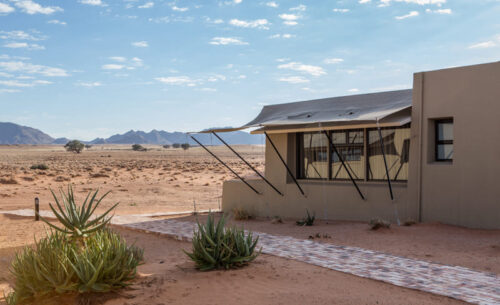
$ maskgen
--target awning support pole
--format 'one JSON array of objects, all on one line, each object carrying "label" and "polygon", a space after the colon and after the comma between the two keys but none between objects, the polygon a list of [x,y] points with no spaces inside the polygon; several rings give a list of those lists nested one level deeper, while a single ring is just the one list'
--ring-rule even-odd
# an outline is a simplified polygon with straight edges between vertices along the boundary
[{"label": "awning support pole", "polygon": [[284,160],[279,152],[271,139],[267,133],[267,132],[264,131],[264,133],[267,139],[271,145],[281,161],[287,170],[288,173],[291,177],[295,183],[301,193],[304,197],[306,197],[304,192],[290,169],[287,164]]},{"label": "awning support pole", "polygon": [[330,144],[339,158],[339,161],[340,159],[342,165],[348,174],[351,181],[355,187],[359,194],[362,199],[365,200],[365,198],[351,174],[344,161],[342,156],[338,151],[331,138],[326,130],[323,130],[323,131],[327,138]]},{"label": "awning support pole", "polygon": [[386,157],[384,149],[384,145],[383,138],[382,134],[381,129],[377,121],[377,126],[380,140],[381,150],[383,157],[386,174],[388,184],[391,200],[394,200],[393,192],[392,187],[391,181],[387,164]]},{"label": "awning support pole", "polygon": [[248,162],[237,152],[220,137],[213,131],[212,130],[212,134],[216,137],[226,146],[237,156],[251,169],[261,178],[272,188],[276,191],[279,195],[284,196],[276,187],[272,184],[259,172]]},{"label": "awning support pole", "polygon": [[203,148],[211,155],[216,159],[223,165],[228,169],[239,179],[255,192],[255,193],[260,195],[260,193],[246,181],[240,176],[224,162],[207,148],[195,138],[192,136],[190,136],[191,138]]}]

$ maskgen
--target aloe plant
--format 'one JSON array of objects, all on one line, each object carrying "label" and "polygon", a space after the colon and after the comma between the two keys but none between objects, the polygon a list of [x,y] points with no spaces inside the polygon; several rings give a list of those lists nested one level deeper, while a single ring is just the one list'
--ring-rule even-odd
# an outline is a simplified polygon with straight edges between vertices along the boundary
[{"label": "aloe plant", "polygon": [[57,207],[57,211],[51,203],[48,205],[56,217],[63,226],[63,228],[54,225],[41,216],[40,217],[43,221],[56,230],[69,235],[75,238],[83,238],[88,237],[89,234],[97,231],[103,228],[108,224],[112,217],[105,217],[119,204],[117,203],[100,216],[96,217],[92,217],[95,211],[101,202],[109,193],[109,191],[97,199],[99,189],[94,192],[90,191],[82,205],[78,206],[75,201],[74,193],[72,187],[68,186],[67,194],[60,189],[61,197],[59,200],[54,191],[50,190],[53,196]]},{"label": "aloe plant", "polygon": [[213,216],[210,212],[206,223],[202,225],[198,221],[198,230],[194,233],[192,241],[192,252],[183,251],[195,262],[197,269],[204,271],[222,268],[227,269],[240,267],[254,260],[261,252],[256,250],[256,246],[259,238],[254,239],[252,233],[245,234],[244,230],[235,227],[231,228],[225,228],[225,217],[223,216],[216,224]]},{"label": "aloe plant", "polygon": [[315,219],[315,215],[310,215],[309,211],[306,208],[307,216],[307,217],[303,219],[296,222],[297,225],[302,226],[312,226],[314,223]]}]

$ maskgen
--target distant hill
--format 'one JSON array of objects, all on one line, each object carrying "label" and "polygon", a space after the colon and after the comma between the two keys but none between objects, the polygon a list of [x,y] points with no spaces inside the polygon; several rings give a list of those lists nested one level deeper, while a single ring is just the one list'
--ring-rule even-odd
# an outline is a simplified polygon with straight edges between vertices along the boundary
[{"label": "distant hill", "polygon": [[54,140],[53,138],[39,130],[29,127],[19,125],[12,123],[8,123],[0,122],[0,144],[51,144]]},{"label": "distant hill", "polygon": [[[131,130],[123,134],[117,134],[107,138],[97,138],[91,141],[81,141],[90,144],[146,144],[161,145],[179,143],[188,143],[192,145],[197,145],[188,134],[181,132],[170,132],[154,130],[149,132]],[[0,144],[28,144],[37,145],[46,144],[63,145],[67,143],[70,139],[64,137],[55,139],[39,130],[29,127],[19,125],[12,123],[0,123]],[[224,133],[218,134],[229,144],[263,144],[263,135],[252,135],[246,132],[240,131]],[[223,145],[220,141],[210,134],[196,134],[195,136],[203,145]]]}]

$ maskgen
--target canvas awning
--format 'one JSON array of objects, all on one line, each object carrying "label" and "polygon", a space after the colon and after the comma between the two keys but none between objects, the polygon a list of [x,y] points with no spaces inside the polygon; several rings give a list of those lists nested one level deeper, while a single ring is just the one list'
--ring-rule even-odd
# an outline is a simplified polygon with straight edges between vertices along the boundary
[{"label": "canvas awning", "polygon": [[269,133],[307,131],[348,128],[365,128],[375,126],[378,122],[380,126],[400,126],[410,122],[411,118],[412,89],[346,96],[264,106],[259,115],[252,121],[238,128],[224,128],[204,130],[200,133],[227,132],[249,128],[262,127],[251,133],[261,133],[265,131]]}]

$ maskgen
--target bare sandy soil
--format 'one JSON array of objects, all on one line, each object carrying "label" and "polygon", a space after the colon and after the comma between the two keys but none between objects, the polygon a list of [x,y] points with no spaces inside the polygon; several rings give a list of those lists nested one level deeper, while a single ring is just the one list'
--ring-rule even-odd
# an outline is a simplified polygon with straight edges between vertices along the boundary
[{"label": "bare sandy soil", "polygon": [[[466,304],[452,299],[413,290],[401,288],[380,282],[361,278],[298,262],[261,254],[253,264],[239,270],[200,272],[194,269],[194,264],[182,253],[180,249],[190,250],[190,244],[155,235],[120,229],[118,230],[129,242],[145,248],[145,263],[139,267],[139,276],[130,288],[118,293],[93,296],[84,299],[71,296],[38,303],[36,304],[105,304],[109,305],[178,304],[343,304],[347,305],[370,304]],[[7,287],[7,282],[12,280],[6,271],[10,261],[18,247],[27,243],[34,235],[41,236],[43,224],[27,218],[9,217],[0,214],[0,289]]]},{"label": "bare sandy soil", "polygon": [[[100,188],[103,192],[112,191],[109,199],[103,202],[102,209],[109,207],[116,202],[120,202],[116,214],[131,214],[193,210],[193,201],[199,209],[218,209],[222,192],[222,182],[233,177],[231,173],[201,148],[197,147],[188,150],[176,149],[164,149],[159,146],[149,146],[147,152],[132,151],[130,145],[95,146],[79,154],[67,152],[60,146],[23,146],[0,146],[0,210],[8,210],[26,208],[33,208],[34,198],[39,196],[42,209],[48,209],[48,203],[53,201],[49,188],[56,190],[60,187],[65,187],[70,183],[74,185],[77,194],[86,194],[90,189]],[[226,148],[219,145],[209,148],[214,150],[217,154],[241,175],[251,177],[253,173],[235,156]],[[263,169],[263,147],[254,145],[241,146],[235,145],[235,149],[239,152],[256,168]],[[29,168],[36,164],[47,164],[49,170],[33,170]]]}]

